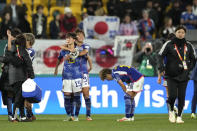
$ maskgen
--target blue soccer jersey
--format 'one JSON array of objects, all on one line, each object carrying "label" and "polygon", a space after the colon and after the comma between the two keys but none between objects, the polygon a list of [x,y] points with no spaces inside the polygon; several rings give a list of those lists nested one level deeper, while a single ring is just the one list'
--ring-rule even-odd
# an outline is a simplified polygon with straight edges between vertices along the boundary
[{"label": "blue soccer jersey", "polygon": [[[68,60],[66,60],[64,61],[64,65],[62,73],[62,79],[75,79],[82,78],[82,74],[80,68],[80,59],[78,56],[76,59],[71,59],[71,58]],[[60,54],[58,58],[60,60],[67,56],[70,52],[69,51],[61,50]]]},{"label": "blue soccer jersey", "polygon": [[[181,19],[185,20],[183,21],[189,20],[193,20],[193,21],[197,20],[195,15],[192,13],[189,14],[188,12],[183,12],[181,15]],[[185,23],[186,28],[189,29],[195,29],[195,26],[194,25],[187,22],[188,23]]]},{"label": "blue soccer jersey", "polygon": [[126,66],[122,65],[120,66],[116,66],[112,71],[112,77],[118,82],[119,80],[123,80],[121,81],[128,83],[133,83],[139,80],[143,75],[136,70],[136,69],[129,66]]},{"label": "blue soccer jersey", "polygon": [[[83,74],[88,74],[87,60],[87,54],[83,56],[78,57],[80,58],[80,67]],[[83,44],[79,47],[78,45],[77,47],[81,53],[83,50],[88,50],[89,51],[90,46],[86,44]]]},{"label": "blue soccer jersey", "polygon": [[27,50],[31,60],[33,61],[33,60],[35,56],[35,52],[33,48],[27,48]]}]

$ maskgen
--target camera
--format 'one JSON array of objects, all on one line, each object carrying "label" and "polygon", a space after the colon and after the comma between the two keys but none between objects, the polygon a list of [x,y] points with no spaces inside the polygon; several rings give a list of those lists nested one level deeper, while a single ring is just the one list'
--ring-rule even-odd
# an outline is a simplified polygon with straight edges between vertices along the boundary
[{"label": "camera", "polygon": [[146,48],[146,51],[147,53],[151,51],[151,48]]}]

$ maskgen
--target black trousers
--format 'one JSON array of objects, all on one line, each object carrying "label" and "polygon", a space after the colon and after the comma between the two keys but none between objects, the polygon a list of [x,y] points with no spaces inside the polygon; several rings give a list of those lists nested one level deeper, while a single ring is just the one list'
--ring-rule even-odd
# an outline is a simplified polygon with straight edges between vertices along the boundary
[{"label": "black trousers", "polygon": [[13,112],[13,116],[14,116],[16,112],[15,113],[17,107],[18,108],[19,108],[21,118],[22,117],[26,116],[25,115],[24,110],[24,98],[22,96],[22,85],[23,81],[19,81],[21,82],[15,82],[17,83],[13,84],[14,92],[14,101]]},{"label": "black trousers", "polygon": [[178,98],[178,116],[181,116],[182,112],[185,102],[186,88],[188,83],[188,79],[187,81],[182,81],[184,82],[177,81],[169,78],[167,79],[168,89],[169,96],[168,100],[169,104],[170,105],[169,110],[173,111],[174,105],[176,98]]}]

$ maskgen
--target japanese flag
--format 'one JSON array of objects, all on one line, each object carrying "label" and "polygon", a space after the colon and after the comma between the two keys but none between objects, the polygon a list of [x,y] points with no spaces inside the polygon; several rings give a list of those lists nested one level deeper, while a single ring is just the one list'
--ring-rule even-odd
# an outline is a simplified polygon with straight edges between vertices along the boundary
[{"label": "japanese flag", "polygon": [[83,25],[85,34],[87,38],[93,38],[105,40],[109,40],[114,38],[117,34],[119,30],[119,25],[120,21],[118,17],[110,16],[88,16],[85,20],[84,18]]}]

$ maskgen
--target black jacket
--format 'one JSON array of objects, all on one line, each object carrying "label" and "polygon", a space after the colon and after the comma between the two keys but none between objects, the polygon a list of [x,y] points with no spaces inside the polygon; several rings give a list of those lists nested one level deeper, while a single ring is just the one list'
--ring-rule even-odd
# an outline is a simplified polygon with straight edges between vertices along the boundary
[{"label": "black jacket", "polygon": [[[22,4],[21,6],[17,5],[16,6],[16,11],[18,19],[18,21],[19,23],[24,14],[28,9],[26,5],[27,4]],[[3,9],[3,12],[2,10],[3,15],[7,12],[9,12],[11,15],[11,19],[12,17],[12,13],[13,15],[12,9],[10,3],[9,5],[5,5],[7,6]],[[16,22],[15,24],[17,24]]]},{"label": "black jacket", "polygon": [[47,18],[43,13],[42,18],[42,28],[43,28],[41,33],[39,36],[37,30],[37,26],[38,18],[39,18],[38,14],[34,14],[32,17],[32,26],[33,34],[34,34],[36,38],[46,38],[46,34],[47,24]]},{"label": "black jacket", "polygon": [[9,69],[8,70],[8,75],[9,85],[13,85],[15,83],[20,81],[24,81],[28,78],[32,78],[33,80],[34,76],[35,78],[33,69],[32,65],[32,62],[30,58],[28,53],[24,47],[20,47],[19,45],[19,50],[21,58],[18,57],[18,53],[16,52],[16,48],[15,46],[11,46],[13,47],[11,51],[7,51],[6,56],[9,61],[8,62]]},{"label": "black jacket", "polygon": [[[161,49],[158,55],[159,59],[158,68],[160,72],[166,71],[165,72],[165,76],[166,74],[167,78],[171,78],[180,81],[184,81],[189,80],[189,73],[193,68],[195,65],[196,60],[196,56],[195,51],[191,43],[187,41],[184,39],[180,40],[180,39],[175,38],[171,40],[166,42]],[[184,46],[186,43],[186,56],[187,70],[184,70],[182,62],[179,57],[177,52],[175,48],[175,44],[176,44],[182,58],[184,58]],[[165,65],[164,63],[164,57],[166,57]]]},{"label": "black jacket", "polygon": [[59,21],[59,25],[58,27],[55,20],[54,20],[50,22],[50,37],[53,39],[58,39],[59,38],[60,28],[60,23]]}]

